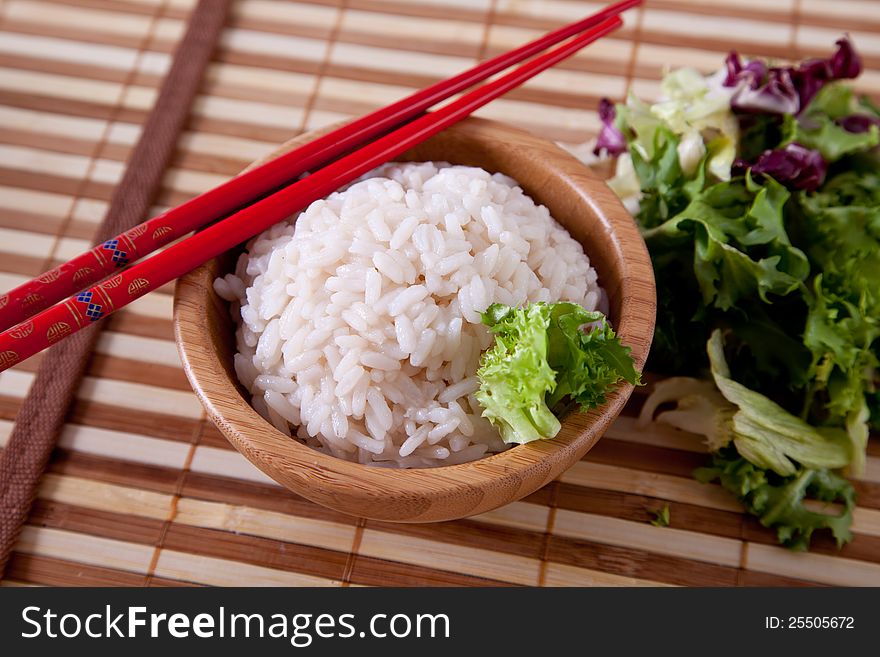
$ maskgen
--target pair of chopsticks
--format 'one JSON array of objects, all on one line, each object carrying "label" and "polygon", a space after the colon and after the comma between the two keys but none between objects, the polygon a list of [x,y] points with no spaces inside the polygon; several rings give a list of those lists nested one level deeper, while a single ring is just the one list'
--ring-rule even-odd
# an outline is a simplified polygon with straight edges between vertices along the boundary
[{"label": "pair of chopsticks", "polygon": [[[4,370],[246,240],[473,113],[477,109],[623,25],[619,13],[640,4],[641,0],[622,0],[593,15],[552,32],[536,40],[370,114],[237,177],[232,180],[107,241],[0,297],[0,343],[0,371]],[[424,113],[429,107],[572,36],[568,41],[430,113]],[[126,269],[114,272],[204,225],[205,229]],[[305,171],[312,171],[307,178],[290,183]]]}]

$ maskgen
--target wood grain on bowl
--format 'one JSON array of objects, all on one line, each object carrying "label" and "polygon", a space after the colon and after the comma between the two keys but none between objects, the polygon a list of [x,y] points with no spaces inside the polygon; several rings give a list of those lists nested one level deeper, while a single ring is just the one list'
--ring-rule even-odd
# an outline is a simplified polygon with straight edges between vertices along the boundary
[{"label": "wood grain on bowl", "polygon": [[[250,406],[248,393],[239,384],[233,371],[234,329],[227,304],[213,292],[213,279],[232,270],[239,252],[230,252],[205,264],[179,280],[175,292],[175,335],[186,373],[205,410],[228,440],[261,470],[285,486],[311,500],[343,512],[374,519],[404,522],[422,522],[448,520],[484,512],[526,496],[563,472],[590,449],[621,410],[633,388],[629,385],[618,386],[605,405],[586,414],[573,414],[565,418],[560,434],[552,440],[536,441],[469,463],[436,468],[404,470],[377,468],[349,462],[316,451],[281,433]],[[630,346],[638,368],[643,368],[652,337],[655,317],[654,281],[649,256],[634,222],[610,189],[570,154],[551,143],[503,124],[479,119],[467,119],[397,158],[412,161],[443,161],[479,167],[511,176],[538,202],[547,206],[552,214],[584,247],[609,297],[611,319],[624,344]],[[293,148],[314,136],[308,133],[286,143],[273,156]]]}]

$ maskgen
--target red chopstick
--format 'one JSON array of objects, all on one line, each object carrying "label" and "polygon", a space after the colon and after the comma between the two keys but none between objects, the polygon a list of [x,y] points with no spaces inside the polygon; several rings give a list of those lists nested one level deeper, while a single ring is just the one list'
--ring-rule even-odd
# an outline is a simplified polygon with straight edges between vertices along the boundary
[{"label": "red chopstick", "polygon": [[591,16],[563,27],[525,45],[491,59],[450,79],[432,85],[393,104],[357,119],[351,123],[247,172],[111,239],[0,296],[0,330],[9,328],[69,295],[107,277],[123,267],[200,227],[230,213],[292,181],[303,172],[322,165],[419,114],[435,104],[567,38],[639,4],[643,0],[624,0],[611,5]]},{"label": "red chopstick", "polygon": [[310,203],[323,197],[469,115],[479,108],[620,26],[623,22],[617,15],[552,50],[448,104],[409,123],[279,191],[139,263],[0,334],[0,372],[166,283],[290,216]]}]

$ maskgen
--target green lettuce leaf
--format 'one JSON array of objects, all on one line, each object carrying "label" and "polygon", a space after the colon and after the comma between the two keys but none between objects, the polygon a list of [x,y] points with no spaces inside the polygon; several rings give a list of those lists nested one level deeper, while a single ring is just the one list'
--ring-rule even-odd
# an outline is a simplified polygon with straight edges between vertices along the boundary
[{"label": "green lettuce leaf", "polygon": [[797,196],[797,228],[818,273],[803,294],[808,308],[803,337],[804,345],[811,351],[812,359],[808,372],[811,382],[804,405],[805,412],[823,425],[845,427],[854,448],[853,473],[860,473],[864,466],[864,451],[868,436],[868,423],[873,411],[880,359],[880,254],[880,179],[875,168],[869,168],[854,161],[851,169],[835,176],[816,194]]},{"label": "green lettuce leaf", "polygon": [[632,165],[639,182],[642,193],[639,212],[643,225],[647,227],[662,223],[682,210],[689,201],[684,189],[685,178],[680,165],[677,152],[678,140],[669,130],[661,128],[653,132],[652,154],[650,158],[640,149],[632,149],[630,156]]},{"label": "green lettuce leaf", "polygon": [[706,381],[678,377],[659,382],[644,406],[639,420],[643,426],[650,421],[659,405],[674,400],[678,408],[658,414],[656,421],[704,435],[711,450],[715,451],[733,444],[739,454],[758,467],[771,470],[780,476],[792,476],[802,466],[816,469],[839,468],[848,465],[852,458],[850,442],[845,431],[833,428],[816,428],[790,413],[769,398],[746,387],[732,378],[725,356],[721,331],[715,329],[706,346],[711,366],[714,387]]},{"label": "green lettuce leaf", "polygon": [[835,120],[844,118],[853,114],[862,114],[876,117],[880,117],[880,109],[871,100],[868,96],[858,96],[852,87],[842,82],[835,82],[824,86],[816,95],[806,110],[807,115],[825,115]]},{"label": "green lettuce leaf", "polygon": [[773,470],[781,475],[791,475],[797,470],[797,463],[814,468],[838,468],[847,465],[852,457],[844,431],[830,429],[821,431],[789,413],[767,397],[749,389],[730,378],[730,371],[725,359],[722,333],[716,328],[707,344],[713,379],[724,398],[739,409],[732,417],[735,446],[740,454],[756,465]]},{"label": "green lettuce leaf", "polygon": [[671,520],[671,516],[669,504],[665,504],[662,508],[648,511],[653,516],[649,523],[652,525],[658,527],[669,527]]},{"label": "green lettuce leaf", "polygon": [[[757,466],[742,457],[731,447],[713,455],[710,466],[697,469],[693,476],[705,483],[718,480],[724,488],[734,494],[751,514],[757,516],[762,525],[776,530],[779,542],[792,549],[804,550],[808,548],[814,531],[829,528],[839,546],[851,540],[852,515],[855,504],[855,491],[846,479],[827,470],[802,468],[788,477],[780,477]],[[808,507],[804,502],[808,498],[824,504],[825,508]]]},{"label": "green lettuce leaf", "polygon": [[503,440],[508,443],[523,443],[555,436],[562,427],[551,409],[564,400],[571,400],[585,410],[604,403],[608,393],[621,379],[633,384],[641,383],[628,349],[622,345],[602,313],[588,311],[574,303],[546,303],[540,302],[521,309],[493,303],[481,317],[496,337],[495,344],[483,353],[477,374],[481,384],[475,396],[484,408],[483,416],[499,428]]},{"label": "green lettuce leaf", "polygon": [[825,115],[834,120],[848,116],[857,110],[858,104],[854,91],[849,85],[840,83],[832,83],[824,86],[815,96],[806,110],[809,115]]},{"label": "green lettuce leaf", "polygon": [[499,428],[505,443],[522,443],[555,436],[562,426],[545,402],[545,395],[556,387],[555,373],[547,361],[548,344],[549,308],[545,305],[533,304],[527,308],[518,309],[493,303],[483,315],[483,321],[496,335],[495,345],[483,354],[478,372],[480,387],[475,396],[484,408],[482,415]]},{"label": "green lettuce leaf", "polygon": [[827,162],[832,163],[849,154],[865,151],[877,146],[880,141],[880,131],[876,125],[871,126],[868,131],[861,133],[850,132],[839,125],[832,118],[825,114],[810,114],[800,119],[787,114],[784,121],[782,146],[791,143],[797,143],[811,149],[818,150]]},{"label": "green lettuce leaf", "polygon": [[862,133],[849,132],[838,124],[837,121],[856,114],[878,117],[877,111],[866,97],[858,98],[851,87],[838,82],[826,85],[819,92],[804,112],[798,117],[786,115],[783,123],[781,145],[795,142],[819,151],[827,162],[832,163],[847,155],[868,150],[877,146],[880,141],[880,134],[876,125]]},{"label": "green lettuce leaf", "polygon": [[761,186],[748,177],[715,184],[698,193],[680,213],[658,226],[645,230],[643,234],[652,253],[659,254],[693,242],[693,272],[699,284],[705,305],[727,310],[736,305],[741,298],[757,295],[764,303],[770,303],[769,294],[786,295],[798,289],[809,272],[808,261],[803,252],[792,245],[783,226],[783,209],[790,192],[770,178]]},{"label": "green lettuce leaf", "polygon": [[[628,347],[623,346],[601,313],[587,311],[577,304],[569,303],[551,304],[548,338],[549,345],[548,362],[556,373],[556,387],[548,397],[547,402],[551,409],[568,397],[585,411],[605,403],[607,394],[619,380],[623,380],[634,385],[640,385],[640,375],[636,370]],[[586,324],[593,324],[586,332],[579,328]]]}]

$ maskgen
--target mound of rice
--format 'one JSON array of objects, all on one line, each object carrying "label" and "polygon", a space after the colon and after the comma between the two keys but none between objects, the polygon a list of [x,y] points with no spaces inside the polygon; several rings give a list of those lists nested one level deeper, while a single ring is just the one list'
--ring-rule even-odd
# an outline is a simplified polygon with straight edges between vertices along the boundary
[{"label": "mound of rice", "polygon": [[235,371],[253,397],[253,406],[277,428],[316,449],[359,463],[395,467],[421,467],[463,463],[506,448],[496,429],[480,416],[482,410],[474,395],[480,353],[494,341],[479,314],[494,302],[517,306],[534,301],[574,301],[590,309],[605,305],[595,272],[579,244],[508,177],[476,168],[433,163],[386,164],[366,179],[309,206],[293,224],[279,224],[250,241],[234,273],[214,282],[218,295],[232,302],[232,314],[238,324]]}]

